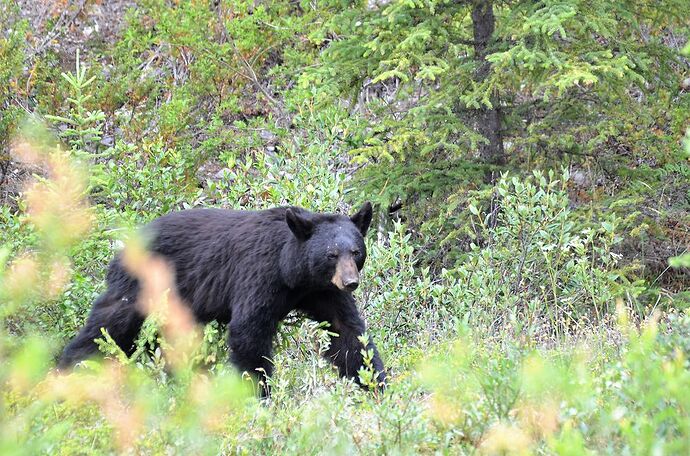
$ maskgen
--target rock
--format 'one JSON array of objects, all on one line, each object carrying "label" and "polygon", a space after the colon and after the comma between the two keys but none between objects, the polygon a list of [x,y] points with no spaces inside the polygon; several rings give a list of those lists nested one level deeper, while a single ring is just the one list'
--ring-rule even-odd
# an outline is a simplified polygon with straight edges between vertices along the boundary
[{"label": "rock", "polygon": [[268,130],[264,130],[262,129],[259,134],[260,138],[265,141],[270,142],[270,141],[274,141],[278,138],[275,134]]},{"label": "rock", "polygon": [[231,169],[226,167],[221,169],[214,174],[214,179],[217,180],[227,179],[228,180],[232,180],[231,176],[230,178],[231,171],[232,173]]},{"label": "rock", "polygon": [[690,92],[690,77],[686,78],[681,82],[681,90]]},{"label": "rock", "polygon": [[590,176],[585,172],[581,170],[576,170],[571,173],[571,181],[579,186],[589,186],[591,182]]}]

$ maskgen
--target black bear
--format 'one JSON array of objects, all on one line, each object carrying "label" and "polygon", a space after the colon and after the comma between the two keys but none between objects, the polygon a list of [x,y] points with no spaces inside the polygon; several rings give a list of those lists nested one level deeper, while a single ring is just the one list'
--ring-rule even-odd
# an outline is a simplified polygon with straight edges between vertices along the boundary
[{"label": "black bear", "polygon": [[[358,380],[357,372],[363,364],[360,337],[366,329],[356,307],[352,293],[359,285],[359,275],[366,258],[364,239],[372,218],[372,206],[367,203],[352,217],[336,214],[313,213],[299,207],[283,207],[260,211],[237,211],[217,209],[193,209],[170,213],[155,220],[145,227],[149,251],[163,257],[173,269],[178,293],[200,323],[214,320],[229,324],[231,361],[241,371],[247,371],[264,379],[272,374],[272,342],[280,322],[291,310],[299,310],[314,320],[328,322],[334,335],[326,355],[339,370],[340,375]],[[64,350],[58,365],[59,369],[66,369],[98,351],[94,340],[101,336],[101,328],[105,328],[124,352],[130,354],[145,317],[136,303],[140,287],[136,278],[129,275],[122,263],[122,257],[119,253],[110,264],[107,276],[108,288],[94,303],[85,326]],[[374,353],[372,363],[381,385],[385,382],[384,366],[371,339],[366,347]]]}]

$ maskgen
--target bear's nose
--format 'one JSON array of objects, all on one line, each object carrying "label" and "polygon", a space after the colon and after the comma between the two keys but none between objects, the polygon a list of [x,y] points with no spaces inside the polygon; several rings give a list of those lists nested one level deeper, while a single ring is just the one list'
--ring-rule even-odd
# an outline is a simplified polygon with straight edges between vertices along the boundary
[{"label": "bear's nose", "polygon": [[359,284],[358,280],[355,279],[343,284],[345,289],[350,292],[351,292],[357,289]]}]

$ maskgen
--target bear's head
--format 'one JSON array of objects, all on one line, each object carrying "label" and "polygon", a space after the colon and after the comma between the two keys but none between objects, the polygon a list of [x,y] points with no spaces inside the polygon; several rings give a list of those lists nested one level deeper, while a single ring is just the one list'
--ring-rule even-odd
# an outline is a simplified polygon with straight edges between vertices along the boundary
[{"label": "bear's head", "polygon": [[297,241],[300,254],[299,260],[293,258],[293,261],[301,261],[302,279],[314,286],[327,288],[334,286],[341,290],[349,292],[353,291],[359,286],[359,272],[363,267],[366,257],[366,250],[364,239],[372,219],[372,205],[367,201],[358,212],[351,216],[331,214],[316,214],[297,208],[288,208],[285,215],[287,224]]}]

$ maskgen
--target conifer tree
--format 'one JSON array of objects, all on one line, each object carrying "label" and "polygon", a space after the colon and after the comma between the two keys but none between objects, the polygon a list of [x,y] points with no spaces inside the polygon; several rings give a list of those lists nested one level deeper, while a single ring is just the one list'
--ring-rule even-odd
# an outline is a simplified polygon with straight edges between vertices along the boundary
[{"label": "conifer tree", "polygon": [[322,65],[303,76],[305,82],[316,84],[323,101],[330,101],[348,94],[353,112],[362,112],[372,124],[366,137],[351,151],[359,159],[383,165],[366,167],[366,181],[385,200],[453,187],[473,169],[482,174],[505,168],[506,163],[597,155],[625,151],[629,158],[637,153],[676,150],[683,130],[680,118],[690,104],[687,94],[679,93],[681,77],[688,67],[678,51],[684,46],[686,0],[608,2],[572,0],[513,1],[477,0],[396,0],[381,3],[361,2],[337,14],[326,26],[333,41],[324,52]]}]

